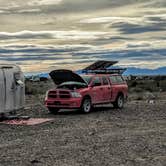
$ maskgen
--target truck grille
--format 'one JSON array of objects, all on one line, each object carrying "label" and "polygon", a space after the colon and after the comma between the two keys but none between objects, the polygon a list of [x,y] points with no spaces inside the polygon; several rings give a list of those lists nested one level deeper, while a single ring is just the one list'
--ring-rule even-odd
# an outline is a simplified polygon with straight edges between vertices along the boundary
[{"label": "truck grille", "polygon": [[49,98],[61,98],[66,99],[71,97],[70,94],[70,92],[69,91],[65,91],[59,90],[61,91],[50,91],[48,95]]},{"label": "truck grille", "polygon": [[57,98],[57,92],[55,91],[50,91],[48,95],[49,98]]},{"label": "truck grille", "polygon": [[59,91],[59,98],[70,98],[70,93],[67,91]]}]

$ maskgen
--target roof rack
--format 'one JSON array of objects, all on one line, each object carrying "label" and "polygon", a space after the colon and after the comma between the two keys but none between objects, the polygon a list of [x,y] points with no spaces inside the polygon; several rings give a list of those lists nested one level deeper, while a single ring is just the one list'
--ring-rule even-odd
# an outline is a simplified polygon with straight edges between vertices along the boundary
[{"label": "roof rack", "polygon": [[118,63],[118,61],[106,61],[102,60],[101,62],[100,60],[83,69],[82,72],[86,74],[91,74],[89,73],[94,74],[123,74],[123,73],[126,69],[127,68],[112,67],[114,64]]},{"label": "roof rack", "polygon": [[86,74],[123,74],[123,72],[127,69],[125,68],[118,68],[114,69],[103,69],[99,70],[101,69],[97,70],[83,70],[82,72]]},{"label": "roof rack", "polygon": [[111,66],[119,62],[117,61],[108,61],[100,60],[96,62],[83,69],[84,70],[101,70],[106,69]]}]

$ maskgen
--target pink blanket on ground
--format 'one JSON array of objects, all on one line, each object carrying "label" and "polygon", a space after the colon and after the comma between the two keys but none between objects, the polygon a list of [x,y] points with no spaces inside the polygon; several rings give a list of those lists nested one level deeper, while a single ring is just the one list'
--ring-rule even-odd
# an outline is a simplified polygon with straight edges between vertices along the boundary
[{"label": "pink blanket on ground", "polygon": [[35,125],[40,124],[46,122],[52,121],[55,119],[51,118],[32,118],[25,120],[21,119],[13,120],[7,120],[0,122],[2,124],[17,125]]}]

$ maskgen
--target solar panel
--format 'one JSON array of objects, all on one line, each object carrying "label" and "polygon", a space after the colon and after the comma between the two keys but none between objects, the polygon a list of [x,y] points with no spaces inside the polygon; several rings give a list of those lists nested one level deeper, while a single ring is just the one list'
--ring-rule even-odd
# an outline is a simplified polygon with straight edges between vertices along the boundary
[{"label": "solar panel", "polygon": [[125,68],[118,68],[120,67],[116,68],[117,67],[109,68],[111,67],[115,64],[119,62],[117,61],[98,61],[94,63],[84,69],[83,68],[83,73],[87,73],[102,74],[121,74],[127,69]]},{"label": "solar panel", "polygon": [[119,62],[117,61],[98,61],[94,63],[82,70],[101,70],[106,69],[111,66]]},{"label": "solar panel", "polygon": [[123,74],[123,72],[127,69],[125,68],[121,68],[117,69],[109,69],[95,70],[83,70],[84,73],[89,74],[87,73],[91,74],[89,73],[94,74]]}]

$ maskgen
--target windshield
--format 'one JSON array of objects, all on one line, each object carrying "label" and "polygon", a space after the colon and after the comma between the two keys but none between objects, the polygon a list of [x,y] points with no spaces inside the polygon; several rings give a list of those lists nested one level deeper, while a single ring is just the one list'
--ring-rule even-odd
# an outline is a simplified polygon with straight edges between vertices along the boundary
[{"label": "windshield", "polygon": [[91,76],[83,75],[82,78],[89,84],[92,78]]}]

